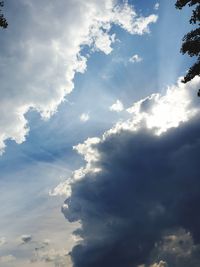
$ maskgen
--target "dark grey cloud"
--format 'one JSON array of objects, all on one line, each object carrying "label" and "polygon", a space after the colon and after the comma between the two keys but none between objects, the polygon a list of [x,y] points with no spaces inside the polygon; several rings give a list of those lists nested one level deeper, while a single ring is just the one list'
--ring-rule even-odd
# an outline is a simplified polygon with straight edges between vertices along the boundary
[{"label": "dark grey cloud", "polygon": [[28,242],[32,241],[32,236],[30,235],[22,235],[21,238],[22,242],[25,243],[30,243]]},{"label": "dark grey cloud", "polygon": [[173,229],[173,230],[164,234],[162,240],[158,243],[156,244],[154,249],[152,252],[152,261],[155,260],[158,262],[162,262],[162,259],[165,259],[164,263],[166,264],[163,266],[183,267],[189,267],[187,266],[198,267],[200,264],[200,247],[199,245],[195,245],[192,237],[190,233],[185,231],[184,229]]},{"label": "dark grey cloud", "polygon": [[[69,221],[80,221],[83,227],[75,232],[82,237],[83,241],[74,247],[71,253],[74,267],[133,267],[143,264],[152,265],[152,260],[151,256],[156,244],[162,241],[164,233],[173,229],[182,229],[189,232],[196,247],[200,242],[200,215],[199,211],[200,195],[200,170],[199,166],[200,148],[200,131],[199,116],[172,129],[159,136],[154,135],[152,130],[142,128],[134,132],[122,130],[115,134],[108,136],[95,145],[100,157],[94,167],[101,168],[101,172],[95,173],[90,172],[81,179],[71,185],[72,195],[65,201],[69,208],[62,210]],[[162,259],[157,255],[157,259],[166,261]],[[159,254],[161,250],[157,250],[157,254]],[[171,266],[182,266],[180,265],[168,265]]]}]

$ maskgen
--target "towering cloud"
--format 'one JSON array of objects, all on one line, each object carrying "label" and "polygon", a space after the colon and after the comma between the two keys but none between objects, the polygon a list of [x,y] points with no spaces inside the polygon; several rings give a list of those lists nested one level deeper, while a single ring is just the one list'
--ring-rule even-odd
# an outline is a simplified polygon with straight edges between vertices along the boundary
[{"label": "towering cloud", "polygon": [[[77,146],[77,151],[83,155],[86,161],[86,166],[76,171],[72,177],[63,186],[68,193],[68,197],[62,210],[69,222],[80,221],[82,227],[74,233],[83,239],[72,249],[71,255],[74,267],[98,267],[107,266],[111,267],[156,266],[171,266],[174,255],[179,255],[179,260],[172,266],[181,267],[188,262],[198,267],[199,260],[196,256],[200,241],[200,217],[199,213],[200,193],[200,172],[199,165],[200,147],[199,100],[196,96],[196,92],[200,84],[200,78],[196,77],[191,83],[184,85],[179,82],[168,89],[165,96],[153,95],[133,105],[129,110],[132,115],[131,119],[117,124],[101,138],[88,139],[85,143]],[[184,262],[184,251],[190,253]],[[177,251],[173,255],[172,247]]]},{"label": "towering cloud", "polygon": [[112,25],[114,24],[119,26],[131,34],[141,34],[149,32],[149,24],[157,21],[157,15],[151,15],[146,17],[138,16],[133,7],[126,2],[120,5],[114,0],[90,0],[86,1],[80,0],[65,0],[55,1],[51,0],[31,1],[20,0],[18,1],[7,1],[6,5],[7,11],[6,15],[9,22],[9,28],[5,31],[1,31],[0,54],[1,69],[0,78],[1,82],[0,119],[0,151],[3,152],[6,140],[11,139],[19,143],[23,142],[29,130],[28,124],[25,114],[31,109],[38,111],[44,119],[48,119],[56,110],[58,106],[64,99],[66,95],[72,91],[74,86],[73,81],[75,73],[79,72],[83,73],[87,67],[87,58],[82,52],[83,46],[88,46],[91,51],[101,51],[108,55],[112,50],[112,43],[115,42],[115,35],[110,32]]}]

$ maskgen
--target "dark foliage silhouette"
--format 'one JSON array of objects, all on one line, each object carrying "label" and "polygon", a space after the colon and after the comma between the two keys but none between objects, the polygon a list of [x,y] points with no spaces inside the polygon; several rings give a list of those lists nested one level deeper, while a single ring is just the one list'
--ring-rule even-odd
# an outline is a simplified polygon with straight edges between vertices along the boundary
[{"label": "dark foliage silhouette", "polygon": [[2,13],[2,8],[4,5],[4,1],[0,1],[0,27],[5,28],[7,28],[8,24],[6,19]]},{"label": "dark foliage silhouette", "polygon": [[[190,19],[190,24],[197,25],[197,28],[188,33],[183,37],[183,41],[181,49],[181,53],[186,54],[187,54],[191,57],[195,56],[197,57],[197,61],[195,62],[193,66],[191,66],[183,80],[184,84],[191,80],[197,75],[199,75],[200,77],[200,26],[200,0],[178,0],[175,5],[177,9],[182,9],[185,5],[194,6],[194,10],[192,11],[192,15]],[[200,96],[200,90],[197,95]]]}]

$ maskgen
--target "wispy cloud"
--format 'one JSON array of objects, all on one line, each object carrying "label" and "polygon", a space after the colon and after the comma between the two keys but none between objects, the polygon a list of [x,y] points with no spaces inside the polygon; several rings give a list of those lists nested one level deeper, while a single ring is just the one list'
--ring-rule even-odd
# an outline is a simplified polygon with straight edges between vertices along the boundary
[{"label": "wispy cloud", "polygon": [[159,9],[160,5],[158,2],[154,5],[154,9],[157,10]]},{"label": "wispy cloud", "polygon": [[82,113],[80,116],[80,121],[85,122],[87,122],[90,118],[89,113]]}]

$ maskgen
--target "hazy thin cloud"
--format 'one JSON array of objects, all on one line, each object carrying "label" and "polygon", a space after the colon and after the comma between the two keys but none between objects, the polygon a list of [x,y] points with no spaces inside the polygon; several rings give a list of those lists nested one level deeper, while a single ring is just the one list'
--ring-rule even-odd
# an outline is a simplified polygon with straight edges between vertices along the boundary
[{"label": "hazy thin cloud", "polygon": [[89,113],[82,113],[80,116],[80,121],[83,122],[87,122],[90,118],[90,117]]},{"label": "hazy thin cloud", "polygon": [[154,9],[157,10],[158,10],[160,6],[159,2],[158,2],[154,5]]}]

